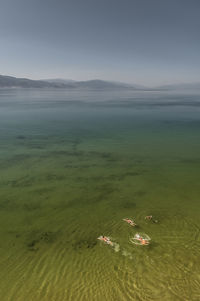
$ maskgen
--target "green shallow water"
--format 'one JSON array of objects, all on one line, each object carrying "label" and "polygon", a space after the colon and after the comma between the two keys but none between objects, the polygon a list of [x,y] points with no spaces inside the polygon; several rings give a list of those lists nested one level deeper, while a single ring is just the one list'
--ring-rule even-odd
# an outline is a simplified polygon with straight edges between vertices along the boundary
[{"label": "green shallow water", "polygon": [[[46,91],[5,91],[0,92],[0,264],[0,300],[35,300],[96,300],[185,300],[196,301],[200,299],[200,265],[199,258],[200,240],[199,203],[200,193],[200,100],[198,96],[188,96],[146,93],[121,93]],[[146,247],[137,246],[130,243],[130,239],[136,232],[147,233],[151,238],[151,244]],[[114,249],[101,243],[96,238],[103,234],[111,237],[115,243]],[[131,217],[137,222],[138,228],[132,228],[121,220],[126,217]],[[144,220],[145,215],[152,215],[159,220],[158,225]]]}]

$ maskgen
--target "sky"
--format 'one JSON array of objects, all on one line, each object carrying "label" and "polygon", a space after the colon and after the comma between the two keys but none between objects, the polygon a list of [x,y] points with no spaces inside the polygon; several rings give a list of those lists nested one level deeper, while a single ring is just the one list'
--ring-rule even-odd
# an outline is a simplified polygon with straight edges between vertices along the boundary
[{"label": "sky", "polygon": [[152,86],[163,84],[187,82],[200,82],[200,0],[0,0],[0,74],[36,79],[53,78],[62,78],[78,80],[99,79],[141,84]]}]

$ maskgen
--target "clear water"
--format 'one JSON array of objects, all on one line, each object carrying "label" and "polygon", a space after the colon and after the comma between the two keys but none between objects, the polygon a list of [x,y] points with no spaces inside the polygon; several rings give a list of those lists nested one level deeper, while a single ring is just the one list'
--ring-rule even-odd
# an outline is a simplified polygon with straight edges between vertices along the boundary
[{"label": "clear water", "polygon": [[[0,263],[0,300],[28,301],[51,300],[110,300],[176,300],[200,300],[200,264],[199,260],[200,238],[200,221],[199,217],[200,201],[200,97],[196,95],[173,95],[149,92],[133,93],[77,91],[1,90],[0,95]],[[147,246],[138,246],[131,244],[130,239],[138,232],[142,232],[151,236],[151,244]],[[115,248],[103,244],[96,238],[102,234],[110,236],[115,243]],[[121,220],[126,217],[133,218],[138,225],[136,230]],[[160,222],[156,224],[145,220],[145,215],[152,215]]]}]

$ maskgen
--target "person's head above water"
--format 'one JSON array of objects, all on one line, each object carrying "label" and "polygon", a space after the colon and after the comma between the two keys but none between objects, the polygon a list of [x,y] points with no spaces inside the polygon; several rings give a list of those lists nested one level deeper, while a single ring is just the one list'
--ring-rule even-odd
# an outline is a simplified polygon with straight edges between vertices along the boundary
[{"label": "person's head above water", "polygon": [[154,217],[152,215],[148,215],[150,216],[147,216],[144,218],[150,220]]}]

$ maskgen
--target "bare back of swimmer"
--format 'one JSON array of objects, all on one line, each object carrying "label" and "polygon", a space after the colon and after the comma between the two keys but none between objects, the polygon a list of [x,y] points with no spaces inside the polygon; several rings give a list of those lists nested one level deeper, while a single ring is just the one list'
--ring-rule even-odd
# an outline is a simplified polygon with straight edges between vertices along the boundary
[{"label": "bare back of swimmer", "polygon": [[110,238],[105,236],[101,236],[99,237],[98,238],[98,239],[108,244],[113,245],[113,243],[110,239]]},{"label": "bare back of swimmer", "polygon": [[128,218],[124,218],[123,220],[132,226],[136,226],[136,223],[132,220]]}]

